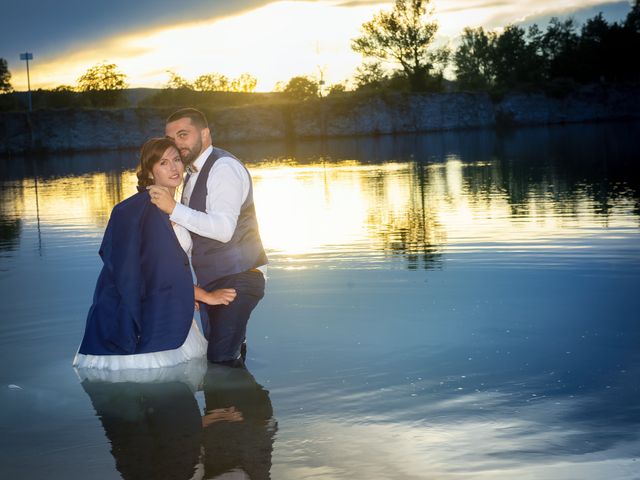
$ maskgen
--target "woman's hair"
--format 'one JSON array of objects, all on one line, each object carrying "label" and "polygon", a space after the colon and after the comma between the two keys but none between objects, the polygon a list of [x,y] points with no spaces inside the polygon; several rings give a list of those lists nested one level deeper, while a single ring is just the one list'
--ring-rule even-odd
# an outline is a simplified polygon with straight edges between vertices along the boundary
[{"label": "woman's hair", "polygon": [[160,160],[167,149],[171,147],[178,149],[175,143],[172,139],[166,137],[149,139],[142,147],[140,153],[140,162],[136,173],[138,180],[138,188],[143,189],[155,183],[152,177],[152,170],[155,164]]}]

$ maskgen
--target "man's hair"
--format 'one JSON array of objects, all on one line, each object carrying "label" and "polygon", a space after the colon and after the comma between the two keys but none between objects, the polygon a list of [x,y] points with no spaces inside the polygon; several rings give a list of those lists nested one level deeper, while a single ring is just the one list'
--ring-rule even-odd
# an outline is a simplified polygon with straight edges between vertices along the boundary
[{"label": "man's hair", "polygon": [[169,116],[166,121],[167,124],[184,118],[189,118],[194,126],[201,130],[208,127],[208,122],[204,114],[200,111],[194,108],[185,108],[178,110]]}]

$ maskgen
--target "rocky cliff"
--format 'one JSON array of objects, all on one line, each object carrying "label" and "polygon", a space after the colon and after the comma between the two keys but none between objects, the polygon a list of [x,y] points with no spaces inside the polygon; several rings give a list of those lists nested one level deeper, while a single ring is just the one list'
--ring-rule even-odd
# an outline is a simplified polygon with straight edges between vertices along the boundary
[{"label": "rocky cliff", "polygon": [[[296,104],[269,104],[227,108],[203,107],[214,131],[215,141],[290,140],[318,137],[412,133],[485,127],[531,125],[612,120],[626,118],[640,119],[640,88],[585,87],[560,99],[538,94],[512,93],[495,102],[486,93],[386,94],[365,96],[347,95]],[[30,115],[20,112],[0,113],[0,153],[22,153],[32,151],[71,151],[137,148],[149,137],[163,135],[165,118],[171,113],[171,109],[149,108],[106,110],[59,110],[35,111]]]}]

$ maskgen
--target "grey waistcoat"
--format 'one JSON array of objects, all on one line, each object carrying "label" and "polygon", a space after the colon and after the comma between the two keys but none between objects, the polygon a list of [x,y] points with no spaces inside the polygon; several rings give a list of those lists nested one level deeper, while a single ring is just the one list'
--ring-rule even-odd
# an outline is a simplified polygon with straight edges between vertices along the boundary
[{"label": "grey waistcoat", "polygon": [[[250,187],[247,197],[241,207],[236,227],[231,239],[226,243],[211,239],[191,232],[193,244],[192,253],[192,263],[199,284],[204,287],[214,281],[226,276],[246,271],[267,264],[267,258],[260,238],[253,198],[253,186],[249,175]],[[246,169],[240,160],[224,150],[213,147],[213,151],[205,162],[197,177],[189,202],[189,207],[202,212],[206,212],[207,181],[211,169],[216,161],[222,157],[232,157]]]}]

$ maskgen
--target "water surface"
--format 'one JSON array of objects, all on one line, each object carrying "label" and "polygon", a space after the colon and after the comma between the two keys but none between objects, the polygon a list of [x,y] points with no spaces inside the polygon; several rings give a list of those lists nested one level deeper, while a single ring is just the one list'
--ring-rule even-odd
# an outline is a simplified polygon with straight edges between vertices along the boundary
[{"label": "water surface", "polygon": [[231,372],[199,362],[160,374],[153,383],[122,382],[114,385],[78,377],[69,364],[82,334],[100,264],[97,251],[112,206],[135,192],[135,151],[3,159],[0,163],[0,471],[2,478],[68,478],[82,472],[83,478],[216,478],[230,472],[243,478],[445,478],[638,479],[640,415],[640,295],[640,178],[638,165],[640,124],[619,123],[527,129],[497,134],[491,131],[268,144],[224,145],[250,163],[262,236],[270,258],[267,294],[250,321],[248,372]]}]

